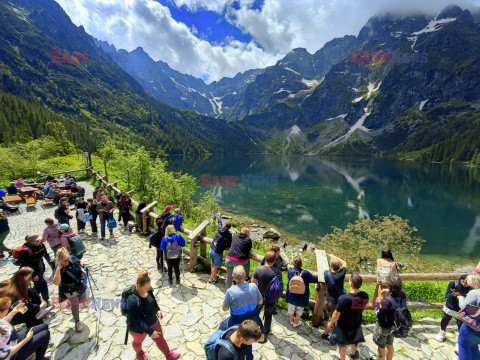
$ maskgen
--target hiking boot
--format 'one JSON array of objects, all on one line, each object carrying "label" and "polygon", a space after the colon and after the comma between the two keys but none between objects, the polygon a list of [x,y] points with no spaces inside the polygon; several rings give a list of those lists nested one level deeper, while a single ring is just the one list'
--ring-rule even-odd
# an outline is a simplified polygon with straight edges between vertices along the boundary
[{"label": "hiking boot", "polygon": [[177,285],[181,285],[181,283],[180,279],[177,279],[176,282]]},{"label": "hiking boot", "polygon": [[136,358],[139,360],[148,360],[148,358],[144,352],[142,351],[144,350],[140,351],[141,352],[137,353]]},{"label": "hiking boot", "polygon": [[435,339],[440,342],[444,342],[446,339],[446,332],[442,330],[440,330],[440,332],[436,335]]},{"label": "hiking boot", "polygon": [[174,360],[179,358],[180,356],[180,354],[174,353],[170,353],[167,358],[167,360]]},{"label": "hiking boot", "polygon": [[101,237],[100,240],[103,241],[105,240],[105,237]]},{"label": "hiking boot", "polygon": [[359,359],[359,353],[360,352],[356,351],[355,355],[351,355],[350,353],[349,358],[352,360]]},{"label": "hiking boot", "polygon": [[324,333],[321,335],[321,339],[324,340],[329,340],[329,335]]},{"label": "hiking boot", "polygon": [[75,331],[81,333],[79,332],[83,332],[84,328],[84,326],[81,321],[79,321],[75,323]]},{"label": "hiking boot", "polygon": [[173,280],[168,280],[170,288],[171,287],[173,286]]},{"label": "hiking boot", "polygon": [[292,325],[295,329],[296,328],[302,325],[302,323],[299,319],[299,321],[296,325],[296,323],[292,323]]}]

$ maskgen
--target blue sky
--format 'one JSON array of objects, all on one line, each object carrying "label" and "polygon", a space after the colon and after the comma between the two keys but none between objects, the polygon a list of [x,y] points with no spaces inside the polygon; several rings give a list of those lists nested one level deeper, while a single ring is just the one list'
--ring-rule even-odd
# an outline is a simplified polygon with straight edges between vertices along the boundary
[{"label": "blue sky", "polygon": [[462,8],[480,6],[480,0],[251,0],[56,0],[77,26],[83,25],[86,31],[97,38],[113,44],[116,48],[131,51],[140,46],[155,60],[162,60],[175,70],[201,78],[208,82],[234,76],[238,73],[254,68],[263,68],[274,64],[294,48],[304,47],[312,54],[333,38],[348,35],[357,35],[370,17],[386,11],[403,16],[423,14],[433,17],[446,6],[457,2]]},{"label": "blue sky", "polygon": [[[177,6],[169,0],[156,0],[161,4],[168,7],[174,20],[182,22],[192,29],[193,25],[198,32],[198,37],[206,40],[213,44],[223,44],[227,38],[231,37],[246,44],[254,39],[250,34],[242,32],[241,30],[226,21],[223,13],[219,13],[212,11],[208,11],[201,9],[195,12],[190,12],[186,6]],[[264,0],[255,2],[251,9],[261,9]]]}]

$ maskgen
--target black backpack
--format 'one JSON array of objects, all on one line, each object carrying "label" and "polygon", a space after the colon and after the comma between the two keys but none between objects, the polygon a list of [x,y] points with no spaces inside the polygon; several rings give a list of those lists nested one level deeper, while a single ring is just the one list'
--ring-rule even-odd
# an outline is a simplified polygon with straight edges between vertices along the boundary
[{"label": "black backpack", "polygon": [[413,322],[411,315],[408,309],[399,304],[392,296],[387,297],[394,307],[395,311],[394,316],[394,324],[391,330],[392,335],[397,338],[402,338],[407,337],[410,330],[412,328]]},{"label": "black backpack", "polygon": [[54,215],[55,219],[60,220],[60,210],[58,206],[55,210]]},{"label": "black backpack", "polygon": [[[128,298],[135,293],[135,285],[132,285],[122,291],[120,306],[121,314],[126,317],[128,316]],[[127,319],[127,327],[124,344],[126,345],[127,343],[129,330],[129,326],[128,317]],[[148,292],[153,298],[156,302],[156,300],[151,287]],[[137,299],[138,301],[138,306],[140,307],[139,299]]]}]

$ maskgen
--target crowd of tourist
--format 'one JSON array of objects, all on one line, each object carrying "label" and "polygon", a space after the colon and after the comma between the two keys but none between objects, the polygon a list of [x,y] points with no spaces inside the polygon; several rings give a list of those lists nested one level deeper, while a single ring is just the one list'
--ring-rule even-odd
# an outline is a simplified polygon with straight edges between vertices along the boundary
[{"label": "crowd of tourist", "polygon": [[[100,241],[104,241],[107,228],[112,238],[115,226],[128,227],[131,213],[135,215],[137,227],[143,231],[143,211],[147,206],[148,197],[144,197],[133,213],[131,196],[123,190],[110,202],[102,188],[96,188],[92,198],[85,199],[85,190],[66,173],[65,179],[73,189],[69,197],[60,197],[52,218],[45,219],[45,228],[42,235],[30,234],[14,249],[7,249],[3,243],[10,231],[7,217],[0,216],[0,257],[5,251],[20,268],[11,278],[0,283],[0,359],[24,360],[33,354],[39,359],[50,359],[45,356],[50,339],[50,331],[42,319],[56,308],[50,301],[48,282],[52,281],[58,288],[59,303],[68,302],[72,314],[75,332],[83,332],[85,327],[81,320],[80,310],[89,306],[87,281],[92,271],[81,259],[87,251],[82,238],[89,223],[93,238],[98,236],[97,217],[100,221]],[[221,309],[229,314],[205,345],[207,360],[254,360],[252,343],[268,341],[278,300],[284,288],[290,323],[293,328],[301,326],[305,308],[309,306],[311,286],[319,284],[319,274],[304,268],[301,256],[295,256],[291,264],[287,264],[278,245],[272,245],[250,277],[250,255],[253,245],[249,229],[245,227],[233,236],[231,222],[223,221],[220,212],[216,215],[217,229],[210,248],[211,273],[209,284],[216,284],[220,282],[219,269],[226,272],[226,290]],[[406,337],[412,325],[412,319],[407,307],[407,294],[403,288],[399,270],[390,249],[384,249],[377,261],[377,285],[372,299],[363,289],[363,280],[360,274],[347,274],[347,262],[335,255],[329,254],[329,269],[322,274],[325,284],[325,302],[328,318],[321,340],[338,345],[340,360],[359,358],[358,345],[365,341],[362,325],[363,310],[374,310],[377,319],[373,332],[373,340],[377,347],[377,360],[393,360],[395,339]],[[456,350],[460,360],[479,359],[480,325],[475,321],[480,301],[480,274],[469,274],[449,283],[446,293],[446,301],[436,340],[442,342],[447,339],[447,326],[454,317],[459,331]],[[122,314],[126,315],[128,332],[133,339],[132,345],[138,359],[147,360],[141,345],[149,335],[168,360],[177,359],[180,355],[171,351],[164,337],[160,321],[163,315],[153,292],[151,280],[147,271],[141,271],[136,280],[136,284],[122,292]],[[155,247],[157,268],[162,273],[167,272],[169,285],[173,287],[173,274],[177,285],[181,285],[180,268],[186,243],[180,232],[184,232],[182,211],[168,204],[156,221],[157,230],[150,237],[150,245]],[[46,183],[49,187],[47,193],[54,191],[54,178],[49,176]],[[13,326],[25,323],[27,329],[17,332]],[[52,278],[45,277],[46,263],[52,270]],[[75,217],[77,227],[75,231],[69,221]],[[20,178],[13,186],[23,185]],[[118,210],[117,224],[113,215]]]}]

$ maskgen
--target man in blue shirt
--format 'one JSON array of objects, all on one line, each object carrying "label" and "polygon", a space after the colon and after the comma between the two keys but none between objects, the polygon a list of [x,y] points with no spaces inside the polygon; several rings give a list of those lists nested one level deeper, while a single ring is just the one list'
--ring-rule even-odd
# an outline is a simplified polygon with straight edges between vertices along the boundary
[{"label": "man in blue shirt", "polygon": [[[263,298],[256,284],[248,283],[245,281],[246,277],[244,266],[240,265],[233,269],[233,277],[235,280],[237,285],[227,289],[222,308],[225,312],[230,309],[231,316],[221,323],[220,328],[221,329],[225,330],[233,326],[241,324],[245,320],[249,319],[254,321],[260,326],[263,335],[264,328],[258,313],[258,307],[263,304]],[[246,360],[253,360],[252,346],[248,346],[246,353]],[[260,341],[264,341],[264,336]]]}]

